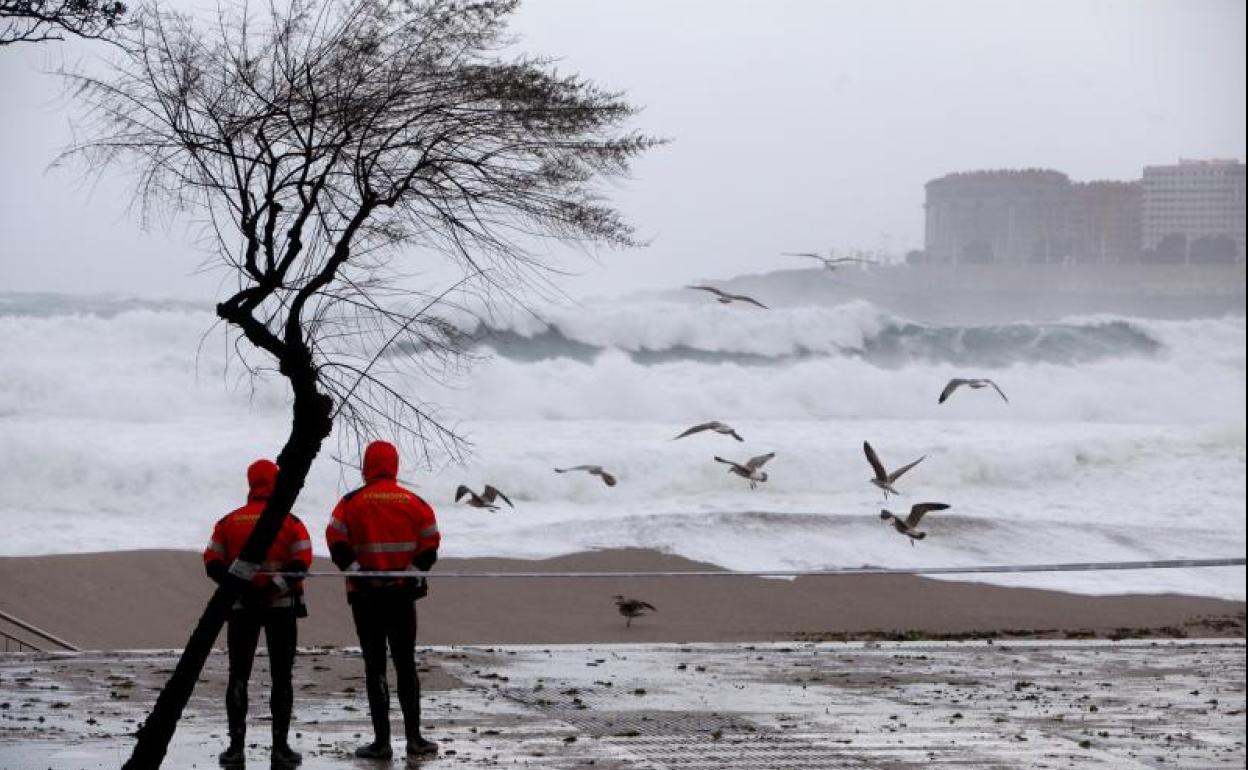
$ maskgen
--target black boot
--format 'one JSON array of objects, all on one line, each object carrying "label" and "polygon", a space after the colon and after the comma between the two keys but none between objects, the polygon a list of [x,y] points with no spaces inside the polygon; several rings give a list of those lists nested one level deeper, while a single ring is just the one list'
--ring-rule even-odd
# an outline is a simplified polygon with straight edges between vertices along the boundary
[{"label": "black boot", "polygon": [[357,758],[370,759],[378,759],[387,760],[392,758],[393,752],[390,743],[386,741],[375,740],[374,742],[357,748],[354,753]]},{"label": "black boot", "polygon": [[218,757],[220,765],[227,768],[240,768],[244,766],[245,760],[245,748],[244,739],[241,734],[231,734],[229,744],[225,751],[221,752]]},{"label": "black boot", "polygon": [[398,699],[403,713],[406,742],[406,755],[410,758],[421,758],[437,755],[439,745],[424,738],[421,733],[420,684],[414,665],[410,668],[410,677],[405,678],[399,673]]},{"label": "black boot", "polygon": [[285,770],[298,766],[302,761],[302,755],[292,749],[284,739],[280,742],[275,740],[271,753],[271,764],[273,768],[278,768]]},{"label": "black boot", "polygon": [[406,753],[408,757],[426,757],[438,754],[438,743],[425,739],[420,733],[416,733],[407,737]]},{"label": "black boot", "polygon": [[245,746],[246,718],[248,707],[248,694],[247,681],[243,679],[231,679],[227,685],[226,698],[226,707],[228,724],[229,746],[218,757],[220,764],[225,767],[242,767],[245,760]]},{"label": "black boot", "polygon": [[384,677],[384,669],[382,677],[366,677],[366,688],[368,697],[370,716],[374,730],[375,740],[371,743],[355,749],[355,757],[369,759],[390,759],[393,755],[390,739],[389,708],[389,689]]},{"label": "black boot", "polygon": [[274,682],[271,698],[272,728],[272,740],[271,763],[274,768],[292,768],[301,763],[303,757],[289,746],[288,737],[293,708],[293,690],[288,680]]}]

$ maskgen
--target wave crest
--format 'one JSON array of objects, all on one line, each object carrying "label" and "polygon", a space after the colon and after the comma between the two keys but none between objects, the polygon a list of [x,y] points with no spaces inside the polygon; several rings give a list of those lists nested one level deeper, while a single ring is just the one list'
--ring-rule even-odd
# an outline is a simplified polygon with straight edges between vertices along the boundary
[{"label": "wave crest", "polygon": [[649,300],[629,303],[619,301],[591,308],[554,310],[539,321],[531,316],[478,320],[465,316],[455,320],[461,330],[474,341],[513,361],[529,362],[563,358],[586,362],[607,351],[620,351],[642,366],[678,362],[766,365],[823,357],[850,357],[893,369],[918,362],[997,367],[1026,362],[1074,365],[1125,356],[1156,355],[1163,347],[1143,323],[1125,319],[1099,319],[1052,323],[1018,323],[970,326],[922,324],[887,314],[868,302],[857,301],[831,307],[796,307],[769,311]]}]

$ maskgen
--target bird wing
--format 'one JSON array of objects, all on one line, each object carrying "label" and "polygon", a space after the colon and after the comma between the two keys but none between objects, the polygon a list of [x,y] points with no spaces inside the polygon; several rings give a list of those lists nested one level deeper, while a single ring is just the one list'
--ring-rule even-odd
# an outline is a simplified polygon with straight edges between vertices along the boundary
[{"label": "bird wing", "polygon": [[674,438],[673,440],[681,438],[702,431],[715,428],[721,424],[717,421],[706,422],[689,428]]},{"label": "bird wing", "polygon": [[868,441],[864,441],[863,446],[864,452],[868,461],[872,467],[876,478],[880,480],[887,480],[888,475],[878,456]]},{"label": "bird wing", "polygon": [[496,498],[501,499],[508,504],[509,507],[515,507],[506,495],[492,485],[485,485],[482,496],[486,502],[492,502]]},{"label": "bird wing", "polygon": [[1006,403],[1010,403],[1008,398],[994,381],[990,380],[984,380],[995,389]]},{"label": "bird wing", "polygon": [[907,527],[912,528],[918,525],[925,514],[929,512],[948,509],[950,505],[942,503],[925,503],[916,504],[912,506],[910,513],[905,522]]},{"label": "bird wing", "polygon": [[771,452],[764,455],[757,456],[749,459],[745,466],[748,470],[752,471],[756,470],[764,465],[775,456],[775,452]]},{"label": "bird wing", "polygon": [[886,480],[890,483],[894,482],[902,476],[902,475],[925,459],[925,455],[916,460],[899,468],[888,475]]},{"label": "bird wing", "polygon": [[696,285],[690,285],[685,288],[696,290],[700,290],[709,292],[721,297],[727,296],[724,292],[716,288],[710,286]]},{"label": "bird wing", "polygon": [[638,607],[648,609],[657,612],[657,608],[650,604],[646,602],[642,601],[637,601],[636,603]]},{"label": "bird wing", "polygon": [[459,485],[456,491],[454,500],[457,502],[465,495],[473,495],[472,491],[464,485]]},{"label": "bird wing", "polygon": [[721,463],[729,465],[739,470],[745,471],[746,469],[742,466],[734,461],[728,460],[718,456],[714,456],[714,460]]},{"label": "bird wing", "polygon": [[723,295],[735,300],[738,300],[750,303],[763,309],[770,309],[766,305],[747,295]]},{"label": "bird wing", "polygon": [[818,259],[824,262],[825,258],[816,253],[806,252],[783,252],[780,254],[787,256],[806,257]]},{"label": "bird wing", "polygon": [[590,472],[601,477],[608,487],[612,487],[616,485],[617,481],[616,477],[610,473],[600,468]]},{"label": "bird wing", "polygon": [[939,396],[938,403],[944,403],[947,398],[959,387],[967,383],[966,379],[955,379],[950,380],[946,385]]},{"label": "bird wing", "polygon": [[582,470],[591,472],[591,473],[595,472],[595,469],[600,470],[600,467],[595,465],[579,465],[561,469],[556,467],[554,470],[559,473],[563,473]]}]

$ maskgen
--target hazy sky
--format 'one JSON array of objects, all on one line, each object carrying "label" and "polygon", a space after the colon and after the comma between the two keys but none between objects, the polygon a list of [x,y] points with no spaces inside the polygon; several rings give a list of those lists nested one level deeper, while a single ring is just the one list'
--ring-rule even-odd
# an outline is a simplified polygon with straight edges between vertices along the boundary
[{"label": "hazy sky", "polygon": [[[1245,4],[1240,0],[983,0],[857,2],[685,0],[529,0],[513,21],[527,52],[561,57],[560,70],[579,72],[645,106],[636,127],[674,140],[643,159],[615,199],[652,245],[575,264],[584,275],[565,282],[572,294],[657,287],[801,264],[777,254],[784,250],[885,247],[894,253],[923,246],[923,183],[950,171],[1011,167],[1054,167],[1077,180],[1138,178],[1143,166],[1188,157],[1245,157]],[[56,151],[70,141],[70,108],[50,71],[65,57],[97,55],[99,45],[72,42],[0,48],[0,290],[119,291],[156,296],[200,297],[214,289],[189,275],[202,258],[183,227],[143,233],[127,207],[128,191],[118,176],[87,184],[71,170],[44,170]]]}]

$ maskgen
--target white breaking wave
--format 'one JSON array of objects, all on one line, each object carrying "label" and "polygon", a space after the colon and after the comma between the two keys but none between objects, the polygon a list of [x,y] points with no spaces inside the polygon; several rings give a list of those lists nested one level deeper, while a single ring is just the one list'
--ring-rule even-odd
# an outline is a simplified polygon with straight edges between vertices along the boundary
[{"label": "white breaking wave", "polygon": [[[917,565],[1233,556],[1244,553],[1245,325],[1243,318],[1170,321],[1111,318],[1070,319],[1045,334],[1093,341],[1105,351],[1064,364],[1024,349],[1038,338],[1020,325],[940,331],[885,316],[866,304],[760,312],[649,301],[559,316],[560,338],[593,347],[588,355],[495,356],[454,387],[411,381],[412,393],[447,407],[476,445],[467,465],[405,470],[440,512],[449,555],[547,556],[598,547],[650,547],[739,569],[803,569],[864,564]],[[8,526],[0,554],[20,554],[149,547],[200,548],[214,520],[242,501],[245,464],[280,448],[290,420],[283,381],[244,378],[211,314],[181,307],[123,310],[116,313],[0,313],[0,514]],[[1179,591],[1243,599],[1243,570],[1220,570],[984,578],[996,582],[1057,587],[1089,592]],[[950,502],[952,510],[930,517],[930,537],[914,549],[877,519],[881,502],[860,449],[868,438],[890,465],[928,456],[899,486],[908,495],[893,510],[923,498]],[[329,460],[330,440],[297,508],[318,541],[336,497],[356,482]],[[970,368],[940,354],[942,334],[998,345],[1009,364]],[[517,502],[517,510],[488,514],[453,505],[454,487],[493,482]],[[768,483],[752,492],[711,456],[740,458],[775,450]],[[1002,384],[1010,405],[990,391],[961,391],[942,406],[935,399],[947,377],[986,374]],[[638,360],[633,352],[681,349],[750,354],[773,361],[702,360],[683,353],[667,361]],[[747,438],[744,444],[710,433],[671,441],[686,426],[712,417],[729,421]],[[594,477],[554,475],[552,467],[585,462],[603,463],[622,477],[610,491]],[[919,342],[913,357],[899,344],[885,364],[861,353],[883,334]],[[534,338],[552,327],[495,321],[491,327]]]},{"label": "white breaking wave", "polygon": [[0,416],[93,418],[123,421],[164,420],[247,410],[249,400],[255,409],[274,411],[284,409],[286,388],[279,382],[257,381],[255,390],[238,362],[230,363],[226,337],[209,312],[135,310],[111,316],[79,315],[40,317],[0,315]]},{"label": "white breaking wave", "polygon": [[665,350],[682,346],[710,352],[748,353],[768,357],[792,356],[805,351],[834,354],[844,349],[857,349],[882,329],[886,318],[869,302],[855,302],[833,307],[800,307],[777,311],[723,306],[713,303],[682,303],[653,300],[626,301],[615,300],[581,308],[552,308],[541,311],[537,316],[514,309],[495,311],[487,324],[480,323],[475,317],[461,316],[453,318],[464,331],[506,330],[528,338],[553,329],[572,340],[596,347],[630,351]]},{"label": "white breaking wave", "polygon": [[[1106,316],[1045,323],[1018,322],[975,325],[926,325],[891,315],[860,299],[835,306],[800,306],[769,310],[709,303],[676,302],[650,299],[630,301],[612,300],[581,307],[555,308],[535,314],[514,310],[486,314],[452,313],[449,319],[465,332],[506,356],[523,360],[560,357],[584,359],[602,351],[622,351],[644,364],[685,359],[700,363],[728,360],[762,363],[796,357],[825,356],[857,357],[879,365],[897,367],[925,361],[998,367],[1016,363],[1074,364],[1128,355],[1144,356],[1157,352],[1161,346],[1151,332],[1156,322]],[[1195,329],[1201,322],[1182,322]]]},{"label": "white breaking wave", "polygon": [[[1024,362],[993,370],[919,360],[900,367],[880,367],[858,356],[818,356],[762,366],[725,361],[641,364],[613,345],[587,359],[552,357],[527,362],[497,355],[477,366],[470,379],[447,386],[430,382],[405,383],[412,395],[452,408],[461,419],[645,420],[752,419],[980,419],[1175,422],[1209,421],[1243,424],[1245,415],[1245,325],[1243,319],[1133,322],[1160,348],[1154,355],[1120,355],[1074,366]],[[197,415],[286,415],[286,390],[280,378],[252,379],[231,356],[224,334],[208,312],[138,310],[112,316],[0,317],[0,415],[94,418],[128,421],[183,419]],[[961,391],[939,408],[935,398],[949,377],[992,375],[1013,400],[1006,406],[989,391]],[[843,339],[862,333],[862,308],[850,313]],[[787,349],[777,341],[771,350]]]},{"label": "white breaking wave", "polygon": [[457,389],[429,388],[428,397],[478,418],[606,419],[853,419],[879,417],[902,419],[974,419],[1136,421],[1244,420],[1243,358],[1223,352],[1210,357],[1197,353],[1142,359],[1116,359],[1075,367],[1044,364],[1018,365],[990,373],[1012,400],[1007,406],[991,391],[961,391],[938,408],[936,399],[949,377],[985,375],[984,370],[946,365],[915,365],[896,370],[884,369],[853,358],[822,358],[798,361],[774,368],[725,363],[701,364],[686,362],[642,366],[618,351],[603,353],[588,363],[564,358],[525,363],[500,358],[478,366],[470,382]]}]

